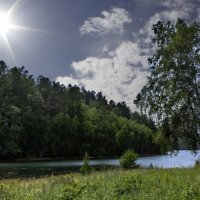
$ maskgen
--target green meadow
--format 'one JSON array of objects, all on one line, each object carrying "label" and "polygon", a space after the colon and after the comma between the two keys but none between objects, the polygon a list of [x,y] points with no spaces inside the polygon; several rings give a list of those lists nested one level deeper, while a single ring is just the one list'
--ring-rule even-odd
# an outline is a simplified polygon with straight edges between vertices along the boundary
[{"label": "green meadow", "polygon": [[189,200],[200,199],[200,168],[192,168],[186,169],[146,169],[124,170],[118,169],[95,172],[86,175],[82,175],[79,173],[74,173],[54,176],[53,175],[40,178],[16,179],[10,179],[0,180],[0,199],[3,200],[52,200],[60,199],[63,200],[76,200],[80,199],[85,200],[123,200],[136,199],[141,200],[145,199],[154,200],[166,199],[173,200]]}]

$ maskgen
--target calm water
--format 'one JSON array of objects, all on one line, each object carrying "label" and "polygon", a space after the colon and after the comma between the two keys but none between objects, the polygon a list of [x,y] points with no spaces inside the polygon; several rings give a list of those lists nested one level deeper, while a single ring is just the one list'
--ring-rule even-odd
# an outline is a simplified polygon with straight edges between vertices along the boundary
[{"label": "calm water", "polygon": [[[24,174],[25,172],[33,174],[50,174],[55,172],[59,172],[60,173],[70,171],[75,168],[79,168],[82,164],[82,160],[67,160],[65,161],[51,161],[33,162],[29,162],[7,163],[0,163],[0,178],[5,172],[9,175],[7,176],[9,177],[13,175],[14,177],[17,173],[19,175],[20,173]],[[178,151],[180,152],[176,155],[163,155],[153,156],[139,157],[136,163],[143,167],[147,167],[151,165],[151,163],[154,167],[165,168],[187,167],[191,167],[194,166],[195,162],[199,157],[200,159],[200,151],[195,155],[188,151],[182,150],[184,151]],[[102,159],[100,160],[92,160],[91,159],[90,164],[94,166],[100,165],[119,166],[119,159]]]},{"label": "calm water", "polygon": [[200,158],[200,151],[198,151],[196,155],[192,154],[190,151],[182,150],[176,155],[169,155],[171,154],[165,155],[154,156],[140,157],[136,162],[142,166],[147,167],[151,164],[155,167],[164,168],[174,168],[189,167],[193,167],[195,163],[196,160]]}]

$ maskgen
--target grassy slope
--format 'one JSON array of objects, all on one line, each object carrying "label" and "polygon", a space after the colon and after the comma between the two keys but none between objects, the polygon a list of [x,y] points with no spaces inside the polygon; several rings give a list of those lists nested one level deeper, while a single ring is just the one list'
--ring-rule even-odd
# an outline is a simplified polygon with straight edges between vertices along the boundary
[{"label": "grassy slope", "polygon": [[136,199],[141,200],[146,199],[153,200],[166,199],[173,200],[186,199],[190,200],[195,199],[200,199],[200,169],[139,169],[130,171],[115,170],[103,172],[95,172],[89,175],[84,176],[76,173],[59,176],[54,176],[38,179],[21,179],[0,180],[0,199],[11,199],[13,200],[18,199],[22,200],[25,199],[29,200],[36,199],[46,199],[50,200],[63,199],[81,199],[88,200],[97,199],[101,200],[105,199],[107,200],[122,199],[126,200],[131,199]]}]

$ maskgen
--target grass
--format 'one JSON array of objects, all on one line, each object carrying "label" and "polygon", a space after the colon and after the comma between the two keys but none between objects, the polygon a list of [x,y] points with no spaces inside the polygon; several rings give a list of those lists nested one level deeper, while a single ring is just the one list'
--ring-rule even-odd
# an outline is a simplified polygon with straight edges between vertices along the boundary
[{"label": "grass", "polygon": [[54,200],[58,199],[67,200],[76,200],[80,199],[87,200],[130,200],[128,199],[149,200],[189,200],[200,199],[200,168],[193,168],[189,169],[148,169],[122,170],[118,169],[98,172],[94,172],[88,175],[82,175],[78,173],[66,174],[67,175],[49,176],[44,178],[36,179],[32,178],[28,179],[10,179],[0,180],[0,200],[41,200]]}]

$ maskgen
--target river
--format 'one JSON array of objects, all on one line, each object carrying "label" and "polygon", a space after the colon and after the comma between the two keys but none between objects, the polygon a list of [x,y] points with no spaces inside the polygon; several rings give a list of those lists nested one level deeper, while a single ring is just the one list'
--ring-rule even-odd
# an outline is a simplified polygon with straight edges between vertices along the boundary
[{"label": "river", "polygon": [[[7,177],[21,175],[19,174],[24,174],[28,176],[30,174],[34,175],[39,174],[39,175],[44,174],[59,173],[63,173],[71,171],[73,169],[78,169],[82,164],[82,160],[64,160],[60,161],[50,161],[28,162],[4,162],[0,163],[0,177],[3,177],[3,175],[7,174]],[[171,154],[151,156],[139,157],[136,162],[138,164],[142,167],[149,167],[150,165],[154,167],[163,168],[170,168],[193,167],[195,163],[195,159],[196,160],[200,158],[200,151],[195,155],[190,152],[191,151],[181,150],[177,155]],[[117,167],[119,166],[119,159],[98,159],[96,160],[90,160],[90,165],[95,166],[101,166],[103,165]]]}]

